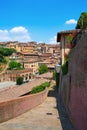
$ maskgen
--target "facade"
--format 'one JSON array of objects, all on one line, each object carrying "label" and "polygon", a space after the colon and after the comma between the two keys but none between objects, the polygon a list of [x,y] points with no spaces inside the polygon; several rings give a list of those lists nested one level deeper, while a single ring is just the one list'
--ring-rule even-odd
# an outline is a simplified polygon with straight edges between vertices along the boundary
[{"label": "facade", "polygon": [[56,53],[60,52],[60,46],[57,44],[53,45],[48,45],[48,52],[53,54]]},{"label": "facade", "polygon": [[25,53],[29,52],[27,53],[33,53],[35,49],[36,43],[36,42],[20,43],[17,41],[13,41],[15,42],[6,42],[0,43],[1,46],[3,46],[15,49],[17,52],[21,52]]},{"label": "facade", "polygon": [[7,74],[3,73],[4,74],[0,74],[0,82],[9,81],[10,81],[10,79]]},{"label": "facade", "polygon": [[30,60],[24,60],[23,62],[25,70],[26,69],[32,69],[33,74],[37,74],[38,72],[38,66],[39,68],[38,63],[40,61],[36,60],[28,61]]},{"label": "facade", "polygon": [[87,130],[87,113],[86,115],[87,109],[87,30],[81,30],[74,38],[72,42],[73,48],[73,50],[69,57],[68,69],[68,73],[65,75],[64,76],[61,72],[60,75],[59,93],[59,94],[69,116],[73,124],[75,129],[78,130]]},{"label": "facade", "polygon": [[60,59],[62,66],[64,64],[65,58],[69,53],[72,47],[71,44],[71,42],[73,38],[80,30],[79,29],[77,30],[70,30],[59,32],[58,31],[57,38],[57,42],[60,42],[60,49],[61,55],[60,53],[61,57],[60,55],[61,59]]},{"label": "facade", "polygon": [[24,83],[25,82],[28,81],[33,78],[32,71],[32,69],[26,69],[22,70],[14,70],[8,71],[8,76],[11,82],[12,81],[16,81],[17,77],[22,76],[23,78]]}]

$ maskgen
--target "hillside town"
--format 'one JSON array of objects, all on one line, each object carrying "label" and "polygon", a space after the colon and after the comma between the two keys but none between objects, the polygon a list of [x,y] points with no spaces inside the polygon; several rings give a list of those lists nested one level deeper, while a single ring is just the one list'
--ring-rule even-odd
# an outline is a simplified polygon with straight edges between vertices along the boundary
[{"label": "hillside town", "polygon": [[25,68],[22,70],[8,70],[8,69],[3,73],[0,75],[0,79],[1,83],[3,81],[16,81],[16,80],[18,76],[22,76],[24,80],[24,81],[28,81],[32,78],[34,78],[39,74],[38,69],[40,65],[45,64],[47,67],[49,71],[49,72],[53,72],[55,68],[55,66],[60,60],[60,45],[58,44],[52,44],[54,45],[42,43],[37,44],[36,42],[23,43],[15,42],[1,42],[0,45],[0,47],[7,48],[11,48],[16,50],[16,52],[12,54],[9,58],[9,61],[7,62],[15,61],[21,63],[21,67]]},{"label": "hillside town", "polygon": [[[56,27],[62,26],[54,22],[58,26],[53,26],[57,35],[52,38],[50,38],[50,42],[37,42],[43,39],[44,34],[44,41],[48,38],[47,34],[51,36],[52,23],[48,25],[45,20],[47,20],[49,15],[47,15],[48,11],[48,6],[47,7],[47,11],[45,12],[46,18],[43,23],[42,17],[44,12],[38,18],[42,21],[42,25],[43,33],[41,29],[42,34],[36,33],[33,27],[38,30],[38,32],[41,26],[41,21],[36,22],[39,20],[35,17],[32,23],[27,16],[26,22],[31,22],[31,26],[26,23],[26,27],[22,26],[14,26],[13,28],[9,29],[10,25],[8,29],[0,29],[0,130],[87,130],[87,12],[82,12],[79,17],[78,21],[74,19],[67,20],[61,29],[57,31]],[[28,1],[27,2],[30,8],[27,8],[29,14],[31,6],[34,11],[34,5],[38,7],[34,12],[38,10],[40,14],[39,7],[37,3],[33,3]],[[35,33],[33,38],[35,41],[31,38],[32,33],[30,33],[27,26],[29,26],[34,33]],[[26,4],[25,2],[21,1],[22,7]],[[73,29],[72,27],[66,25],[71,25],[71,24],[75,24]],[[61,14],[60,19],[61,19],[62,15],[65,20],[65,15]],[[71,15],[65,7],[64,8],[68,13],[71,17]],[[23,8],[22,8],[23,13],[19,13],[25,16]],[[47,29],[43,34],[45,27],[45,23]],[[59,2],[54,6],[58,7]],[[39,40],[36,40],[38,36],[39,36]],[[45,9],[46,9],[46,4],[44,5]],[[39,23],[39,27],[37,28],[38,23]],[[30,7],[29,5],[30,3],[32,3]],[[16,14],[18,13],[15,9]],[[50,4],[46,1],[48,5]],[[20,7],[17,5],[18,9]],[[16,20],[14,24],[16,25]],[[50,6],[53,7],[53,4]],[[77,9],[77,5],[75,8]],[[6,22],[6,26],[8,25]]]}]

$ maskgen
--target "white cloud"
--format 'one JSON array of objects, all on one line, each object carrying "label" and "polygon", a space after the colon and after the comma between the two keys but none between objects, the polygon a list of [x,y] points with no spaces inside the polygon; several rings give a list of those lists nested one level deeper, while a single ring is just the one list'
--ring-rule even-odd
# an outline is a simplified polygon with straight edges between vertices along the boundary
[{"label": "white cloud", "polygon": [[15,27],[10,30],[10,32],[15,34],[24,33],[22,34],[28,33],[28,31],[25,27],[19,26],[20,27]]},{"label": "white cloud", "polygon": [[71,19],[67,21],[66,20],[65,24],[77,24],[77,21],[75,19]]},{"label": "white cloud", "polygon": [[43,41],[39,41],[38,43],[45,43]]},{"label": "white cloud", "polygon": [[57,42],[57,36],[53,36],[55,37],[50,38],[49,43],[50,44],[56,44]]},{"label": "white cloud", "polygon": [[0,41],[13,41],[26,42],[31,41],[31,38],[29,32],[26,28],[22,26],[17,26],[19,27],[15,27],[9,30],[0,30]]},{"label": "white cloud", "polygon": [[9,34],[8,30],[0,30],[0,41],[7,41],[11,40],[9,36]]}]

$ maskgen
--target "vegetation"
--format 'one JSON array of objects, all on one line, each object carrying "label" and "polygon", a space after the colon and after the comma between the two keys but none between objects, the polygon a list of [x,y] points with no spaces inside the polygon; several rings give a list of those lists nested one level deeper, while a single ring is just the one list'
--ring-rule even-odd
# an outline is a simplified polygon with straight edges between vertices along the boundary
[{"label": "vegetation", "polygon": [[53,80],[56,80],[56,71],[54,69],[53,74]]},{"label": "vegetation", "polygon": [[68,61],[66,61],[62,66],[62,71],[63,75],[66,75],[68,72]]},{"label": "vegetation", "polygon": [[17,85],[21,85],[23,82],[23,77],[19,76],[20,77],[17,77],[16,83]]},{"label": "vegetation", "polygon": [[76,27],[76,29],[86,29],[87,27],[87,12],[82,12],[78,20]]},{"label": "vegetation", "polygon": [[38,71],[39,69],[39,74],[42,74],[48,72],[48,68],[47,65],[43,64],[42,65],[41,64],[39,68]]},{"label": "vegetation", "polygon": [[2,71],[2,67],[0,67],[0,73]]},{"label": "vegetation", "polygon": [[4,58],[2,54],[0,54],[0,62],[3,62]]},{"label": "vegetation", "polygon": [[68,43],[72,43],[71,42],[73,38],[73,35],[69,34],[70,35],[66,36],[66,40]]},{"label": "vegetation", "polygon": [[62,70],[63,75],[66,75],[68,72],[68,64],[69,58],[69,54],[66,54],[65,52],[64,57],[64,63],[61,68]]},{"label": "vegetation", "polygon": [[56,72],[56,88],[60,87],[59,86],[59,80],[60,74]]},{"label": "vegetation", "polygon": [[22,68],[21,67],[21,63],[19,63],[13,60],[13,62],[12,60],[9,64],[9,70],[15,69],[18,70],[24,69]]},{"label": "vegetation", "polygon": [[34,94],[42,91],[46,89],[45,88],[50,86],[50,83],[49,82],[45,82],[40,85],[33,88],[31,93]]},{"label": "vegetation", "polygon": [[13,52],[17,52],[13,49],[0,47],[0,72],[4,70],[3,69],[9,58],[7,57],[10,56]]},{"label": "vegetation", "polygon": [[11,48],[6,48],[0,47],[0,54],[4,56],[8,56],[12,55],[13,52],[15,52],[17,51]]}]

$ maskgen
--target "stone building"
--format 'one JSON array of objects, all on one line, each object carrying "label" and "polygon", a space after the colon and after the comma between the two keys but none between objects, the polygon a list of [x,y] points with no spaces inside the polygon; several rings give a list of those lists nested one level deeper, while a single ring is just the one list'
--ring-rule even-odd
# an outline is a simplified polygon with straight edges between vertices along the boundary
[{"label": "stone building", "polygon": [[7,72],[9,80],[12,81],[16,81],[17,77],[22,76],[23,78],[24,83],[25,82],[31,80],[33,77],[32,73],[32,69],[25,69],[23,70],[12,70]]},{"label": "stone building", "polygon": [[57,42],[60,42],[60,51],[61,55],[60,53],[61,60],[60,58],[61,62],[62,66],[63,65],[65,60],[65,58],[69,53],[71,49],[72,45],[71,47],[71,42],[73,38],[80,30],[78,29],[79,30],[75,29],[77,30],[70,30],[58,32],[57,37]]},{"label": "stone building", "polygon": [[30,60],[24,60],[23,62],[25,70],[26,69],[32,69],[33,74],[37,74],[38,72],[38,68],[39,68],[38,64],[39,60],[35,60],[34,59]]},{"label": "stone building", "polygon": [[74,126],[76,130],[87,130],[87,30],[83,30],[79,32],[73,40],[72,45],[76,44],[70,52],[69,56],[68,71],[66,75],[62,75],[64,74],[60,73],[60,81],[59,90],[59,94],[62,100],[68,114],[70,119],[71,119],[72,123]]}]

